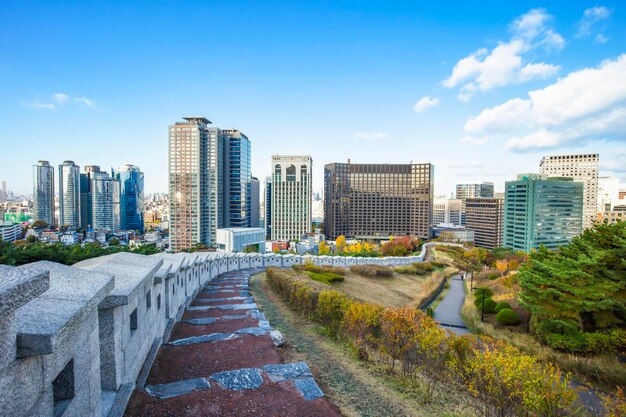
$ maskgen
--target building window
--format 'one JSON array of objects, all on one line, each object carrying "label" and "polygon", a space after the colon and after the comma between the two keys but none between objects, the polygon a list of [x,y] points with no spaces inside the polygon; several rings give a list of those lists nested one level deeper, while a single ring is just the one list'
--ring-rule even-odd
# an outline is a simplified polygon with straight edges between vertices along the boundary
[{"label": "building window", "polygon": [[151,308],[151,290],[148,290],[147,294],[146,292],[146,308],[147,310]]},{"label": "building window", "polygon": [[296,167],[293,165],[289,165],[286,170],[286,181],[291,182],[295,182],[296,180]]}]

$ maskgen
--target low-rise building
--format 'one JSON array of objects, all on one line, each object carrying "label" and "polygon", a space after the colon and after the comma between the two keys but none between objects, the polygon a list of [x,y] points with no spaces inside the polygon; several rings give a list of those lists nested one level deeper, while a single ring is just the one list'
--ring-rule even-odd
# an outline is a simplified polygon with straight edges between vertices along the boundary
[{"label": "low-rise building", "polygon": [[16,240],[20,239],[22,230],[21,224],[7,221],[4,222],[0,222],[0,236],[2,241],[8,242],[12,242]]},{"label": "low-rise building", "polygon": [[441,224],[433,227],[433,234],[436,238],[440,238],[442,241],[450,243],[455,243],[474,242],[475,236],[475,231],[467,229],[463,226],[460,226],[452,224]]},{"label": "low-rise building", "polygon": [[256,251],[263,253],[265,252],[265,228],[225,228],[221,229],[217,229],[217,252],[242,252],[247,246],[256,246]]}]

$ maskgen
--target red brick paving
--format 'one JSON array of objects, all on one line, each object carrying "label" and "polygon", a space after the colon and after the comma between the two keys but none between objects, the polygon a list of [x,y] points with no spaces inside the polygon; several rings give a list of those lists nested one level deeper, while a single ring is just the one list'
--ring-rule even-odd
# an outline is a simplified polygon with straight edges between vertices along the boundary
[{"label": "red brick paving", "polygon": [[[324,397],[306,401],[294,386],[292,381],[273,383],[264,375],[264,382],[258,389],[237,391],[222,388],[211,379],[211,388],[205,391],[198,391],[167,399],[159,399],[139,390],[135,390],[125,412],[125,416],[170,416],[174,417],[201,416],[218,416],[241,417],[257,416],[300,417],[314,416],[327,417],[337,417],[342,414]],[[208,378],[216,372],[236,370],[243,368],[261,368],[265,365],[283,363],[278,349],[274,346],[269,335],[239,335],[236,339],[181,346],[165,345],[160,348],[147,381],[147,385],[169,383],[192,378]],[[196,325],[185,323],[178,323],[174,326],[170,340],[214,333],[230,333],[243,328],[258,326],[258,320],[248,317],[244,319],[228,320],[219,320],[209,325]],[[245,314],[247,310],[232,310],[210,309],[184,312],[183,319]],[[211,282],[210,289],[216,290],[220,287],[247,282],[247,273],[230,273]],[[215,294],[200,293],[198,297],[204,300],[239,296],[238,292],[233,293],[220,291]],[[192,305],[210,305],[241,304],[246,300],[232,300],[224,302],[204,303],[194,301]]]}]

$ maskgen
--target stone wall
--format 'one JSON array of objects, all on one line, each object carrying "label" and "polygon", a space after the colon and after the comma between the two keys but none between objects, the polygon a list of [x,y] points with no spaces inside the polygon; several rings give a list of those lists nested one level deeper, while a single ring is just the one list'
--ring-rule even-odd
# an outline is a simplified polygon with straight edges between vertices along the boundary
[{"label": "stone wall", "polygon": [[206,283],[220,274],[229,271],[270,266],[287,267],[309,261],[321,265],[349,266],[356,264],[402,265],[424,261],[425,247],[420,255],[412,257],[358,258],[304,255],[200,253],[157,254],[149,256],[127,253],[119,253],[88,260],[69,266],[46,262],[38,262],[16,268],[0,265],[0,400],[0,416],[117,416],[122,415],[136,382],[146,378],[159,346],[168,339],[172,328],[191,301]]}]

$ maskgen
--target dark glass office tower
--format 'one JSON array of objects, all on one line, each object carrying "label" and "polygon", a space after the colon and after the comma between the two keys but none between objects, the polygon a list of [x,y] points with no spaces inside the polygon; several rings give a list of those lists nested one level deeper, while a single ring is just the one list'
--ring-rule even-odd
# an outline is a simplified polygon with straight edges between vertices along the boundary
[{"label": "dark glass office tower", "polygon": [[325,203],[324,224],[327,237],[335,240],[339,235],[363,239],[385,239],[392,235],[396,236],[409,235],[424,238],[430,238],[433,215],[433,184],[434,168],[432,164],[354,164],[348,163],[325,164]]}]

